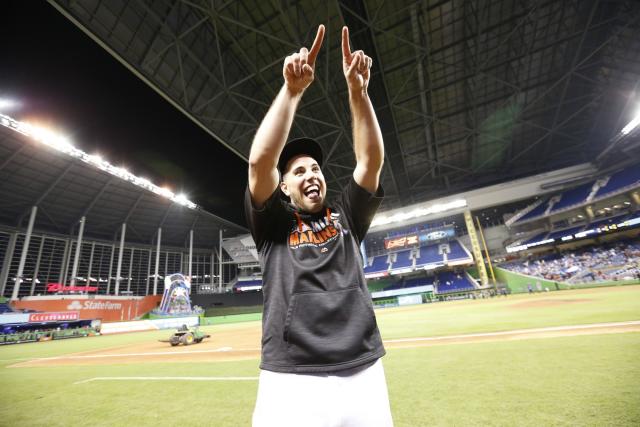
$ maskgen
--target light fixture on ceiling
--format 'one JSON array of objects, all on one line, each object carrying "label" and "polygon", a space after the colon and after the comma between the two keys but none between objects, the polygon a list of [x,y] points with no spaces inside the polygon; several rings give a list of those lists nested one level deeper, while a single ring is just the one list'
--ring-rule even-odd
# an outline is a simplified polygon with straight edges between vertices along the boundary
[{"label": "light fixture on ceiling", "polygon": [[634,118],[621,130],[621,134],[623,135],[627,135],[635,129],[640,123],[640,109],[638,109]]}]

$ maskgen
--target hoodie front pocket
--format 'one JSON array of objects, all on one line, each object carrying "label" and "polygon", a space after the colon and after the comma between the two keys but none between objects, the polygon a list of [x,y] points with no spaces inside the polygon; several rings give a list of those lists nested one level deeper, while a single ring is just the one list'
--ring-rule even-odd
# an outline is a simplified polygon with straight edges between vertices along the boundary
[{"label": "hoodie front pocket", "polygon": [[292,295],[285,325],[284,338],[287,343],[287,351],[293,363],[299,365],[337,364],[350,361],[376,349],[381,344],[379,335],[376,331],[376,322],[372,308],[367,304],[360,287],[350,287],[343,290],[296,293]]}]

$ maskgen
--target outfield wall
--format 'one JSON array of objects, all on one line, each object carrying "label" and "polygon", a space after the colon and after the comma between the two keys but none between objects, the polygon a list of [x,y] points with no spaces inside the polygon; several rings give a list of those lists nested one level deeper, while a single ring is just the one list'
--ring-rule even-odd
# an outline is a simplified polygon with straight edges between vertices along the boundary
[{"label": "outfield wall", "polygon": [[230,315],[226,315],[209,317],[205,317],[200,319],[201,325],[210,325],[232,323],[236,323],[254,321],[258,321],[262,319],[262,312],[258,312],[256,313],[251,313]]},{"label": "outfield wall", "polygon": [[184,325],[191,327],[200,325],[200,319],[196,316],[191,316],[189,317],[181,317],[161,319],[135,321],[107,323],[102,325],[101,334],[106,335],[110,334],[134,332],[168,329],[176,329]]}]

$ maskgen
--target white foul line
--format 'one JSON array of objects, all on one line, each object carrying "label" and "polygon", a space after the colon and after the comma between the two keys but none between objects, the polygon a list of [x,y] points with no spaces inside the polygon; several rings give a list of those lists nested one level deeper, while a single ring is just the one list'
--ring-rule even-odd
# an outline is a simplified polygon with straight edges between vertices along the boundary
[{"label": "white foul line", "polygon": [[[202,350],[180,351],[155,352],[133,353],[102,354],[93,355],[59,356],[33,359],[32,360],[44,361],[70,359],[86,359],[105,358],[124,357],[147,356],[171,356],[187,354],[215,353],[232,351],[234,348],[229,347],[223,347],[213,350]],[[259,351],[261,348],[250,348],[248,349],[237,349],[234,351]]]},{"label": "white foul line", "polygon": [[72,384],[82,384],[97,381],[254,381],[258,380],[258,377],[95,377],[75,382]]}]

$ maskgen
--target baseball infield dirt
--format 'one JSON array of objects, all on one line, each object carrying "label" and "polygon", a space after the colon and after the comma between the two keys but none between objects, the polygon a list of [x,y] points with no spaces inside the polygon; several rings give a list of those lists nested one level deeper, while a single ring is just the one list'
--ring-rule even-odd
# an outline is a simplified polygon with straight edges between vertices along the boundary
[{"label": "baseball infield dirt", "polygon": [[[206,362],[231,361],[260,358],[260,329],[254,324],[232,330],[215,332],[212,337],[197,345],[173,347],[166,343],[156,342],[149,342],[136,345],[123,346],[98,351],[78,353],[59,357],[35,359],[14,364],[10,367],[27,367],[73,365],[99,365],[114,364]],[[385,347],[389,349],[419,347],[426,346],[529,339],[634,332],[640,332],[640,321],[595,324],[528,329],[470,334],[385,340]]]}]

